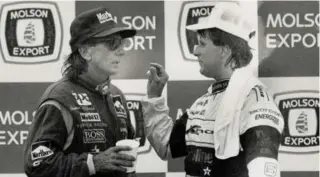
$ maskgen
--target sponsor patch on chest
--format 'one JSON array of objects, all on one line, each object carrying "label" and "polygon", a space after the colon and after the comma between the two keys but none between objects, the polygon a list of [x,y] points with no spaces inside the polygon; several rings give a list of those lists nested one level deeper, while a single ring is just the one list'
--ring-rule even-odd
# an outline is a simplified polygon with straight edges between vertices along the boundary
[{"label": "sponsor patch on chest", "polygon": [[126,111],[124,105],[124,103],[120,95],[114,95],[116,96],[112,96],[112,99],[114,106],[115,111],[118,117],[122,117],[126,118],[127,116]]},{"label": "sponsor patch on chest", "polygon": [[104,129],[85,129],[83,132],[83,142],[87,144],[90,143],[104,143],[106,142],[105,131]]},{"label": "sponsor patch on chest", "polygon": [[98,113],[80,113],[81,121],[84,122],[99,122],[101,121],[100,116]]}]

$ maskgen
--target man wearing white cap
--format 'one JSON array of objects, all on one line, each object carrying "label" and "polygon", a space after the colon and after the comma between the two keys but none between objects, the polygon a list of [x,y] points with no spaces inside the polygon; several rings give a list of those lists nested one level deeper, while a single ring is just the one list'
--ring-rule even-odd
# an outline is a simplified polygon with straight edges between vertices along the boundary
[{"label": "man wearing white cap", "polygon": [[201,176],[228,177],[280,177],[279,165],[277,160],[280,141],[284,122],[281,114],[270,95],[266,91],[265,87],[252,73],[248,66],[252,58],[248,41],[253,32],[249,21],[239,5],[235,3],[222,2],[217,4],[213,8],[209,17],[193,25],[188,26],[187,29],[197,31],[199,45],[194,48],[194,53],[198,58],[200,66],[200,74],[215,80],[206,93],[196,100],[187,112],[174,122],[168,115],[169,109],[165,103],[165,98],[161,96],[163,88],[168,80],[168,76],[162,66],[154,63],[150,67],[147,97],[143,101],[145,128],[146,134],[151,144],[162,159],[175,158],[185,156],[185,170],[187,176],[197,177]]}]

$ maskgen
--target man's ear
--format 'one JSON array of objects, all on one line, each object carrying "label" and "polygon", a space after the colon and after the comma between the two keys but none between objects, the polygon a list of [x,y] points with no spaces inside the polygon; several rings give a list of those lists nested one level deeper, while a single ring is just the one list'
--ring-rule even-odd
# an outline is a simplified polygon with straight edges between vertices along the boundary
[{"label": "man's ear", "polygon": [[230,47],[226,45],[222,47],[221,54],[221,58],[227,62],[230,60],[232,53],[232,51]]},{"label": "man's ear", "polygon": [[225,67],[229,66],[232,70],[237,66],[236,61],[232,59],[232,51],[230,47],[228,46],[223,46],[221,52],[221,56],[223,57],[221,57],[225,62],[224,66],[227,66]]},{"label": "man's ear", "polygon": [[89,61],[93,58],[91,58],[92,47],[85,45],[83,46],[81,46],[78,50],[79,52],[82,57],[83,58],[88,61]]}]

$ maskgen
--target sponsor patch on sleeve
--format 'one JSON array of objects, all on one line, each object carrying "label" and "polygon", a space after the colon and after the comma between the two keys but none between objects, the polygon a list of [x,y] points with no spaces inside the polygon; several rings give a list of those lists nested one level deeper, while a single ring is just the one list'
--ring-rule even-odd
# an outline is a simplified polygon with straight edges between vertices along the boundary
[{"label": "sponsor patch on sleeve", "polygon": [[264,172],[266,176],[271,177],[275,177],[277,174],[278,169],[278,165],[276,163],[268,162],[265,164],[265,167]]},{"label": "sponsor patch on sleeve", "polygon": [[243,131],[241,132],[244,132],[250,128],[258,126],[270,126],[275,128],[281,133],[283,130],[284,125],[284,121],[281,113],[273,102],[257,102],[256,104],[247,111],[242,119],[245,123],[244,124]]},{"label": "sponsor patch on sleeve", "polygon": [[34,161],[38,161],[48,157],[54,154],[54,153],[51,149],[51,143],[47,141],[39,141],[41,142],[36,142],[32,144],[31,159]]}]

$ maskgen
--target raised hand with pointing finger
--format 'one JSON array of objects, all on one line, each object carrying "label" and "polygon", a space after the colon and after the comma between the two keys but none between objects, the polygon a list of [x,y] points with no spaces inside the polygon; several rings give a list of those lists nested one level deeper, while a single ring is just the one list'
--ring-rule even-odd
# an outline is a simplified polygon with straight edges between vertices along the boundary
[{"label": "raised hand with pointing finger", "polygon": [[147,90],[148,98],[151,98],[160,97],[162,93],[164,87],[168,80],[169,76],[161,65],[157,63],[150,63],[150,67],[147,73],[148,75],[148,79]]}]

